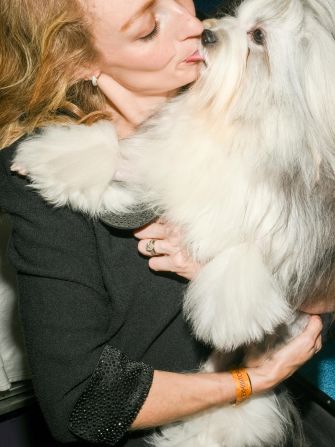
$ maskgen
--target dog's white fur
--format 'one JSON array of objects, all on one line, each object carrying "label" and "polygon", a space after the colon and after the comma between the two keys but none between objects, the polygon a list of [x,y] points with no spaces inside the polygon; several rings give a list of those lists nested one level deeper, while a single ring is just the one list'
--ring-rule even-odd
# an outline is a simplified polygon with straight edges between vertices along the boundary
[{"label": "dog's white fur", "polygon": [[134,194],[130,194],[117,183],[110,183],[120,156],[118,140],[114,126],[105,121],[100,121],[92,128],[82,125],[65,127],[51,126],[37,138],[28,139],[24,144],[20,146],[15,161],[19,164],[28,168],[34,187],[39,190],[46,200],[58,206],[63,206],[69,203],[75,208],[92,215],[101,214],[102,210],[112,209],[119,213],[123,213],[133,204],[135,199]]},{"label": "dog's white fur", "polygon": [[[101,122],[92,126],[57,127],[46,129],[40,136],[20,145],[15,162],[27,168],[34,185],[46,199],[57,205],[69,204],[74,208],[96,215],[109,211],[123,212],[140,199],[164,212],[168,219],[183,227],[188,248],[196,260],[207,264],[192,282],[185,296],[185,312],[193,327],[195,335],[220,350],[232,350],[239,346],[260,341],[279,325],[292,320],[292,313],[321,284],[327,284],[333,276],[334,226],[335,108],[335,41],[335,6],[331,0],[247,0],[238,9],[235,17],[222,18],[214,27],[220,43],[208,50],[208,67],[195,85],[170,103],[136,136],[118,145],[112,124]],[[283,442],[292,413],[288,399],[283,398],[280,406],[273,394],[252,400],[238,408],[224,408],[205,413],[166,430],[163,437],[155,440],[156,446],[276,446]],[[128,185],[112,181],[121,153],[131,172]],[[256,44],[253,33],[254,29],[262,29],[265,36],[265,44]],[[206,368],[214,367],[210,359]]]}]

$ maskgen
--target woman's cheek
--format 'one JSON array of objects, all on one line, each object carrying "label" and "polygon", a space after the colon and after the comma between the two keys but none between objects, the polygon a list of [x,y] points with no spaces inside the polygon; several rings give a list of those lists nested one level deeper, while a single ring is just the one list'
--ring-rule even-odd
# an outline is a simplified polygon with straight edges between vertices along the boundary
[{"label": "woman's cheek", "polygon": [[173,62],[175,55],[176,54],[172,51],[166,51],[168,50],[162,48],[159,52],[155,52],[152,56],[152,68],[158,70],[158,71],[166,69]]},{"label": "woman's cheek", "polygon": [[165,70],[173,61],[175,56],[175,50],[167,45],[160,45],[147,49],[143,49],[143,51],[139,52],[129,59],[132,60],[132,65],[140,70],[155,71],[158,75],[161,70]]}]

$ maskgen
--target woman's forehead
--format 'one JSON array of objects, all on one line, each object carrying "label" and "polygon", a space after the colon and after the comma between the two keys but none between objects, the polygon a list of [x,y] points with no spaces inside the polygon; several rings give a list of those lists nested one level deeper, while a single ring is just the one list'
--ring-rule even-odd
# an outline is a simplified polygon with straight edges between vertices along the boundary
[{"label": "woman's forehead", "polygon": [[88,8],[88,12],[95,21],[102,22],[110,26],[119,30],[126,28],[134,20],[142,15],[147,11],[155,4],[157,0],[82,0]]}]

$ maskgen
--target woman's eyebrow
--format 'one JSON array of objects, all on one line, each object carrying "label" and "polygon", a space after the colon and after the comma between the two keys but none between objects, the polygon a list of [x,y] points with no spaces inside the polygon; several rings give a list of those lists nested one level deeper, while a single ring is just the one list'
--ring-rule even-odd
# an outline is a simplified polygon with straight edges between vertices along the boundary
[{"label": "woman's eyebrow", "polygon": [[153,6],[156,1],[157,0],[147,0],[146,2],[125,24],[124,23],[120,29],[120,31],[124,32],[125,31],[140,17],[151,7]]}]

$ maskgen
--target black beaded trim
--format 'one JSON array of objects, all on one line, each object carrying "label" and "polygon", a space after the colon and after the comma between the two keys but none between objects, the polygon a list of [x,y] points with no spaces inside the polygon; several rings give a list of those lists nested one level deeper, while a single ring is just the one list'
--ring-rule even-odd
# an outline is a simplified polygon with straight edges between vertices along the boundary
[{"label": "black beaded trim", "polygon": [[70,417],[69,429],[78,437],[89,442],[104,445],[113,446],[124,437],[141,408],[149,392],[153,378],[153,368],[143,363],[130,361],[125,355],[110,346],[106,346],[87,387],[75,405]]}]

